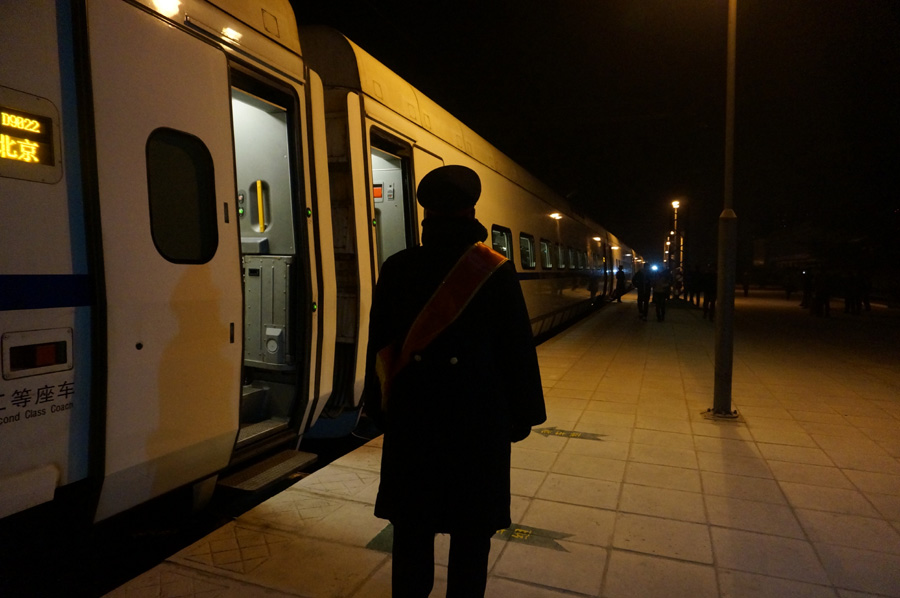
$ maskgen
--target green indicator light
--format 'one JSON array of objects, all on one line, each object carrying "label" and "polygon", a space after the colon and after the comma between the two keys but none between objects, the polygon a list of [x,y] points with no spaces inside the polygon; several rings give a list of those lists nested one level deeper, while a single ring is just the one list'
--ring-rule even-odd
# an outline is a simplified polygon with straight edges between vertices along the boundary
[{"label": "green indicator light", "polygon": [[315,312],[317,311],[317,303],[313,302],[312,305],[312,311]]},{"label": "green indicator light", "polygon": [[243,208],[239,208],[238,211],[239,214],[242,215],[244,214],[244,210]]},{"label": "green indicator light", "polygon": [[312,212],[311,208],[307,208],[306,213],[308,218],[312,216]]},{"label": "green indicator light", "polygon": [[373,219],[372,222],[373,227],[376,227],[377,225],[377,220],[375,219]]}]

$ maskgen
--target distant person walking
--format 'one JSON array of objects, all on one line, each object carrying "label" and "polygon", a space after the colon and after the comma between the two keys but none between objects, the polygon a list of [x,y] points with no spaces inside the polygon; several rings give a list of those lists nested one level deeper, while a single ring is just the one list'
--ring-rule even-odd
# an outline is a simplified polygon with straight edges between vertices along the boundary
[{"label": "distant person walking", "polygon": [[478,598],[484,596],[491,539],[496,531],[510,526],[510,443],[524,439],[546,416],[537,357],[526,306],[513,263],[483,244],[488,232],[475,218],[475,205],[482,188],[477,173],[463,166],[443,166],[425,175],[418,188],[417,199],[424,209],[422,246],[406,249],[388,258],[383,264],[372,302],[365,382],[365,411],[384,432],[380,482],[374,514],[393,523],[392,597],[397,598],[427,598],[434,584],[434,534],[450,534],[447,598]]},{"label": "distant person walking", "polygon": [[618,270],[615,275],[616,279],[616,287],[615,291],[616,301],[621,304],[621,298],[627,291],[626,282],[626,278],[622,266],[619,266]]},{"label": "distant person walking", "polygon": [[829,272],[823,268],[816,272],[813,281],[813,301],[811,311],[812,315],[819,316],[830,317],[830,304],[832,289],[832,280]]},{"label": "distant person walking", "polygon": [[632,278],[632,286],[636,289],[637,295],[637,301],[639,316],[642,320],[647,321],[651,291],[651,282],[644,269],[642,268],[636,272]]},{"label": "distant person walking", "polygon": [[657,321],[661,322],[664,321],[666,313],[666,304],[671,291],[672,281],[671,272],[665,268],[656,273],[652,281],[652,290],[653,302],[655,306]]},{"label": "distant person walking", "polygon": [[695,266],[686,271],[684,277],[685,296],[688,302],[692,306],[699,306],[701,302],[700,299],[701,291],[700,287],[701,273],[698,268]]}]

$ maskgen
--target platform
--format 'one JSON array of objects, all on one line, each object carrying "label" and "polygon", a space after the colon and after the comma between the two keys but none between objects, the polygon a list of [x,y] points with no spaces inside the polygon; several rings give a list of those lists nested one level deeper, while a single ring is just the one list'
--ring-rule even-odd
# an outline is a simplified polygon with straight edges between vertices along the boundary
[{"label": "platform", "polygon": [[[601,597],[614,598],[858,598],[900,595],[900,314],[880,307],[858,316],[846,315],[835,301],[830,318],[815,318],[779,293],[754,291],[736,299],[733,401],[740,421],[709,420],[703,413],[713,405],[714,325],[697,309],[674,303],[663,322],[638,320],[633,293],[620,304],[611,304],[538,348],[550,419],[512,451],[513,526],[493,538],[487,596],[525,598]],[[379,477],[380,439],[376,439],[310,476],[109,594],[113,598],[153,596],[379,598],[390,597],[390,529],[372,514]],[[444,597],[448,541],[439,535],[436,542],[437,579],[433,597]]]}]

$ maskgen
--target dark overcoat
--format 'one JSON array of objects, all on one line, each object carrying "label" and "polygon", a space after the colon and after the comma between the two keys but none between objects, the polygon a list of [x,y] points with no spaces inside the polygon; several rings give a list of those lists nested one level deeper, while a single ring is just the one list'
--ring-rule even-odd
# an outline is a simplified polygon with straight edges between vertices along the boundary
[{"label": "dark overcoat", "polygon": [[526,437],[531,427],[546,420],[538,363],[527,310],[514,266],[508,261],[490,276],[458,318],[394,377],[386,413],[380,410],[380,387],[375,371],[375,353],[392,342],[402,342],[413,321],[469,244],[435,243],[402,251],[384,262],[374,295],[370,323],[365,397],[366,411],[384,431],[381,479],[374,512],[378,517],[443,533],[498,530],[510,526],[510,443]]}]

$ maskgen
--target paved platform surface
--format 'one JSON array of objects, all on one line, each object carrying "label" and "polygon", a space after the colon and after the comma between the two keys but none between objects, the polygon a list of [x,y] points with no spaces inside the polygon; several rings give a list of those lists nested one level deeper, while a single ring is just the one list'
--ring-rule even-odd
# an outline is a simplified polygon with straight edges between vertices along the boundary
[{"label": "paved platform surface", "polygon": [[[577,596],[619,598],[828,598],[900,597],[900,313],[877,307],[859,316],[845,315],[835,301],[830,318],[815,318],[776,292],[753,291],[736,301],[733,402],[742,419],[731,423],[707,419],[703,413],[713,405],[714,325],[685,304],[671,306],[664,322],[638,320],[633,293],[620,304],[611,304],[538,348],[550,420],[513,448],[513,527],[492,539],[489,597],[556,598]],[[379,479],[380,439],[376,439],[314,474],[109,594],[114,598],[152,596],[362,598],[390,597],[390,530],[371,514]],[[436,537],[437,582],[432,597],[445,596],[447,538]]]}]

